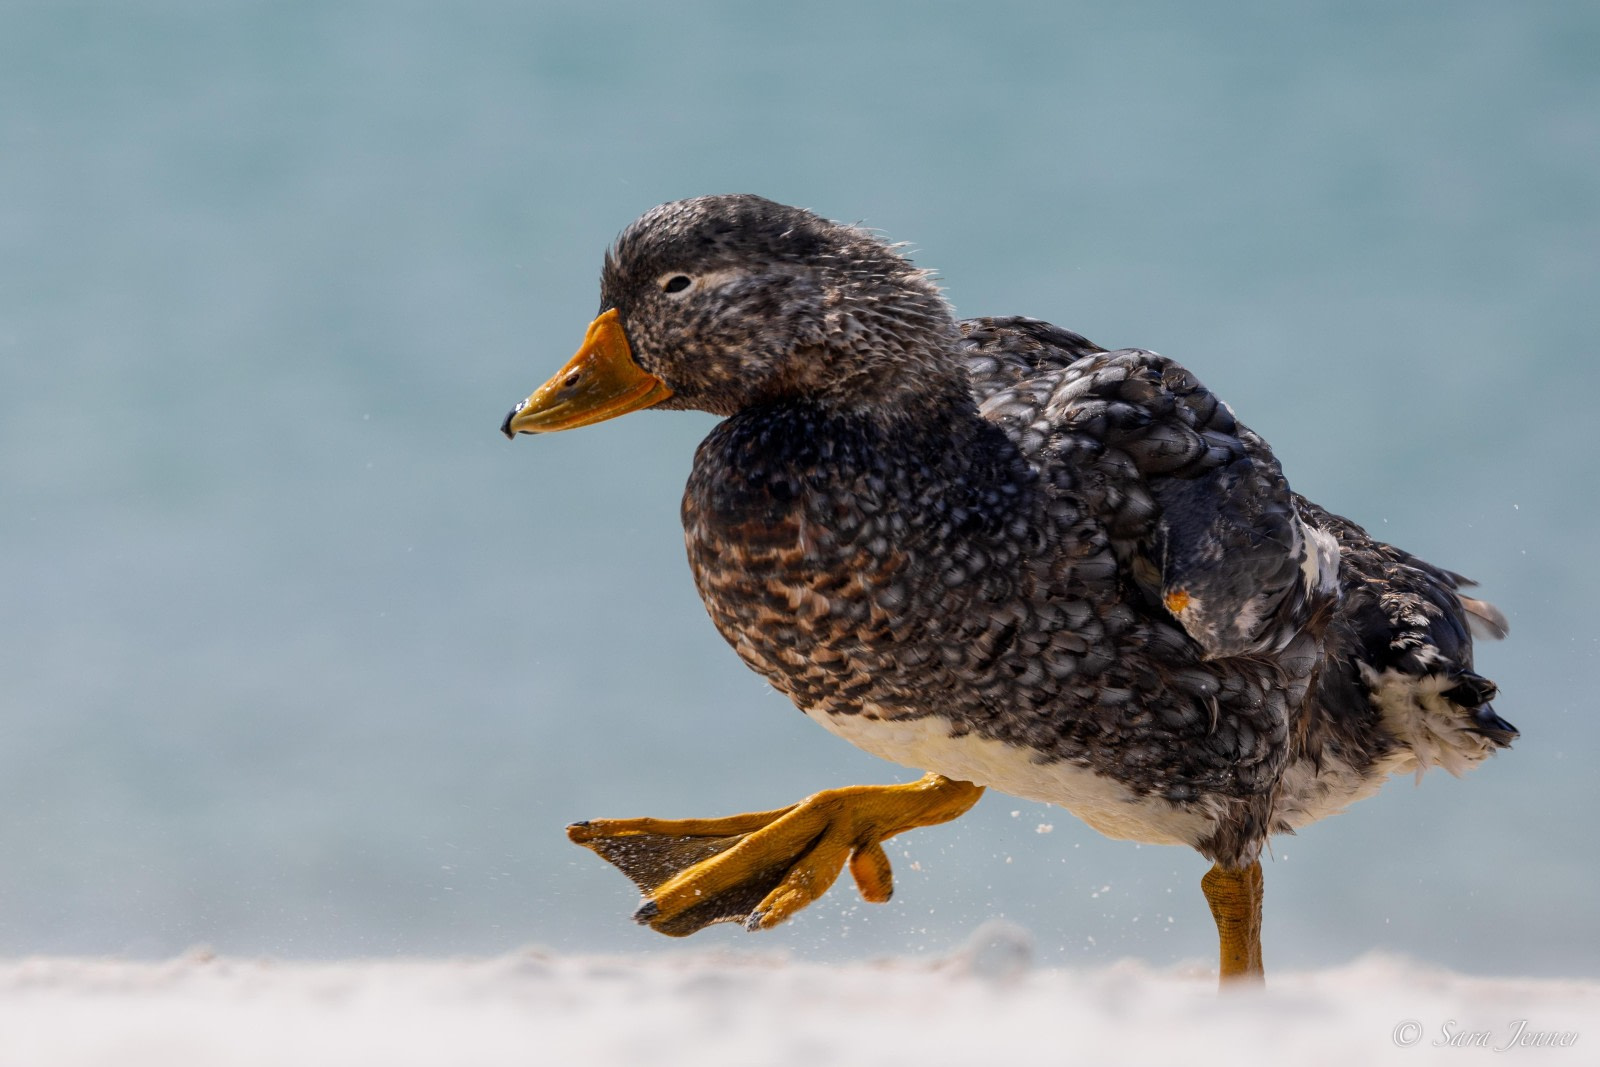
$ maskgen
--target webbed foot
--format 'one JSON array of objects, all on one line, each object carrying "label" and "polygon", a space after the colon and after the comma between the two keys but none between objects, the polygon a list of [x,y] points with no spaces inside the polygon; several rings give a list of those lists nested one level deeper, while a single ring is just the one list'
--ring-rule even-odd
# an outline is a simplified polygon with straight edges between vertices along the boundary
[{"label": "webbed foot", "polygon": [[647,818],[585,821],[568,826],[567,835],[621,869],[646,895],[634,919],[664,934],[683,937],[717,922],[737,921],[752,930],[774,927],[825,894],[847,862],[864,900],[886,902],[892,893],[892,870],[881,842],[908,829],[950,821],[967,812],[982,794],[982,787],[930,773],[917,782],[899,785],[857,786],[821,791],[788,808],[716,819],[659,820]]}]

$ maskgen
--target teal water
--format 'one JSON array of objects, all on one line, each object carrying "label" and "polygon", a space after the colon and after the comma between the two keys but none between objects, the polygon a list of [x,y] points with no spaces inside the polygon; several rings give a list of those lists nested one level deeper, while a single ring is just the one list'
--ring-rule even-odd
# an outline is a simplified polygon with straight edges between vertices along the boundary
[{"label": "teal water", "polygon": [[[0,891],[0,952],[170,953],[192,945],[290,956],[486,952],[532,943],[568,949],[645,950],[670,944],[630,924],[631,888],[560,833],[580,816],[713,814],[781,805],[823,786],[906,777],[816,729],[743,668],[706,621],[683,562],[676,501],[707,416],[653,413],[513,447],[496,433],[504,412],[571,354],[595,308],[600,253],[619,228],[657,201],[747,190],[881,228],[939,271],[960,312],[1044,316],[1110,345],[1149,346],[1186,363],[1275,445],[1296,488],[1401,545],[1476,578],[1513,621],[1513,639],[1479,654],[1524,740],[1468,779],[1406,783],[1276,846],[1267,871],[1267,965],[1317,965],[1383,946],[1475,972],[1594,973],[1600,969],[1595,703],[1600,370],[1600,8],[1571,4],[724,4],[276,4],[11,2],[0,8]],[[720,927],[695,943],[783,948],[813,958],[944,950],[992,915],[1030,928],[1046,961],[1213,956],[1195,854],[1105,841],[1063,812],[994,795],[961,822],[899,838],[896,901],[868,908],[844,886],[788,928],[756,937]]]}]

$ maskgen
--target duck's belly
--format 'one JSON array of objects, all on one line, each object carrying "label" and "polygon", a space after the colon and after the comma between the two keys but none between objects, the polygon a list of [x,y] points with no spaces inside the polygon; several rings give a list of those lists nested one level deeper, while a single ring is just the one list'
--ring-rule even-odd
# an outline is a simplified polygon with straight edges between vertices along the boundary
[{"label": "duck's belly", "polygon": [[1141,797],[1120,782],[1068,761],[1041,762],[1026,748],[968,733],[953,737],[948,723],[937,716],[892,719],[869,705],[859,714],[840,714],[808,709],[806,715],[865,751],[892,762],[989,787],[1017,797],[1063,806],[1096,830],[1109,837],[1155,844],[1195,845],[1215,831],[1220,805],[1204,801],[1180,805],[1155,797]]}]

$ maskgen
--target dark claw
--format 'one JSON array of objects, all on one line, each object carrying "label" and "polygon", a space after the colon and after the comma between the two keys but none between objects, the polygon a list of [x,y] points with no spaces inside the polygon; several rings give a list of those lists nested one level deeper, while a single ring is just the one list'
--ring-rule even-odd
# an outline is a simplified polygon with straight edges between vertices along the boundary
[{"label": "dark claw", "polygon": [[647,924],[659,914],[660,908],[655,901],[647,898],[634,913],[632,917],[635,922],[642,924]]},{"label": "dark claw", "polygon": [[761,928],[761,923],[764,917],[764,912],[757,910],[750,914],[743,924],[746,930],[750,932],[759,932]]}]

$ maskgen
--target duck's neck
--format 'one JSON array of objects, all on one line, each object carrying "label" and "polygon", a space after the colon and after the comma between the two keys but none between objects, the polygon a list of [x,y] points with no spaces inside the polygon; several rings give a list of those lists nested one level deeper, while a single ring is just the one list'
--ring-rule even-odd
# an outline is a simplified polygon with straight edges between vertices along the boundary
[{"label": "duck's neck", "polygon": [[820,406],[839,414],[857,414],[886,423],[909,418],[937,421],[975,413],[968,376],[952,345],[943,344],[940,336],[914,341],[886,355],[882,348],[884,342],[874,335],[864,341],[869,351],[842,355],[830,352],[820,365],[828,368],[827,378],[813,384],[814,400]]},{"label": "duck's neck", "polygon": [[803,334],[800,352],[788,360],[763,399],[769,403],[802,396],[830,414],[865,416],[885,423],[905,414],[928,418],[972,409],[970,384],[962,354],[962,336],[949,308],[926,278],[914,272],[895,277],[852,281],[853,289],[822,305],[822,312]]}]

